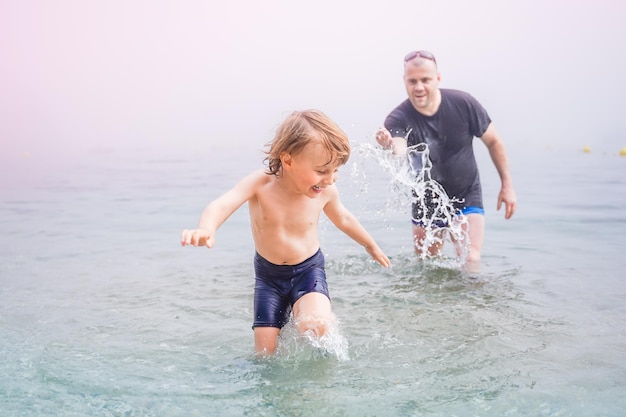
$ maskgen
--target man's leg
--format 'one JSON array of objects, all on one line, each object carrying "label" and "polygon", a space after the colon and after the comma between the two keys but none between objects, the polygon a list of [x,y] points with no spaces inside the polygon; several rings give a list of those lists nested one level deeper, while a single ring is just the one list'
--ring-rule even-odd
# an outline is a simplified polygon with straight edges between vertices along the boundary
[{"label": "man's leg", "polygon": [[468,222],[465,227],[469,237],[470,243],[468,257],[466,262],[468,266],[476,266],[480,264],[482,247],[484,239],[485,217],[481,214],[474,213],[466,215]]},{"label": "man's leg", "polygon": [[433,257],[438,256],[444,244],[445,238],[444,230],[438,230],[433,232],[435,241],[430,243],[428,247],[424,249],[427,232],[426,228],[413,224],[413,238],[414,246],[416,254],[422,257],[427,253],[429,257]]}]

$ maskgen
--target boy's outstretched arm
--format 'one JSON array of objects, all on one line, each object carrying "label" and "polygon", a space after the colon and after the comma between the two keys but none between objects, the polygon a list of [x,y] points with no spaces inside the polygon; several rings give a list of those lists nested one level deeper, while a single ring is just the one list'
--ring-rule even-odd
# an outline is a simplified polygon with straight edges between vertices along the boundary
[{"label": "boy's outstretched arm", "polygon": [[206,246],[210,248],[213,246],[217,229],[240,207],[253,196],[257,188],[265,178],[267,176],[261,171],[257,171],[245,177],[241,180],[231,189],[207,205],[201,215],[197,229],[186,229],[182,231],[181,238],[181,245]]},{"label": "boy's outstretched arm", "polygon": [[379,247],[371,236],[352,213],[346,209],[341,202],[336,187],[326,187],[326,191],[334,193],[324,208],[324,212],[334,225],[358,243],[363,246],[371,257],[385,267],[391,266],[391,262]]}]

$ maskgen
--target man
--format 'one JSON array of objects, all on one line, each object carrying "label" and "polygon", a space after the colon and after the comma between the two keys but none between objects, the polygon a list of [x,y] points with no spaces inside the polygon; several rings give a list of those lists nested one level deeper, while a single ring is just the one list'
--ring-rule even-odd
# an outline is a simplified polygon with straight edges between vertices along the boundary
[{"label": "man", "polygon": [[[441,185],[451,199],[460,201],[455,208],[466,216],[470,245],[467,260],[468,264],[479,265],[484,235],[484,212],[479,174],[472,143],[474,137],[479,137],[487,147],[501,180],[501,186],[497,202],[497,210],[505,205],[505,219],[511,218],[516,208],[516,198],[504,145],[485,109],[469,94],[462,91],[438,88],[441,78],[434,55],[426,51],[413,51],[404,58],[404,80],[408,98],[388,115],[382,128],[376,134],[377,141],[384,149],[391,149],[395,155],[406,155],[407,147],[423,143],[427,144],[432,162],[431,177]],[[413,234],[416,252],[420,254],[428,252],[432,256],[439,254],[444,240],[424,248],[426,229],[416,213],[422,209],[413,203]]]}]

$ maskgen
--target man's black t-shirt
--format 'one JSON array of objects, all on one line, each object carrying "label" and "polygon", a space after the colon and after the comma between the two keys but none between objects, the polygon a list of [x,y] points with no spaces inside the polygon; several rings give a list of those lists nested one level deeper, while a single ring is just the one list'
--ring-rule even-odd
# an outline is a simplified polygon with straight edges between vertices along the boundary
[{"label": "man's black t-shirt", "polygon": [[433,116],[424,116],[416,110],[408,99],[395,108],[386,119],[384,124],[394,137],[406,137],[408,147],[423,143],[428,145],[432,164],[431,177],[442,185],[449,197],[463,201],[458,208],[470,206],[483,207],[479,173],[473,150],[473,138],[482,136],[490,124],[491,120],[486,111],[478,101],[469,94],[458,90],[441,89],[441,105]]}]

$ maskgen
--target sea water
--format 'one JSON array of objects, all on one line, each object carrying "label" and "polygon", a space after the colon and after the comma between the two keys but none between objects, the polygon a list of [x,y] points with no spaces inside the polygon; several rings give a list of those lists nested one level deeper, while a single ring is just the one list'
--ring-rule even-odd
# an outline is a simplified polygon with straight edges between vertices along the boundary
[{"label": "sea water", "polygon": [[626,407],[626,285],[624,281],[626,230],[626,160],[610,152],[585,154],[575,150],[509,149],[519,206],[515,216],[507,222],[495,208],[499,182],[488,155],[479,154],[486,212],[486,228],[481,271],[470,275],[454,265],[433,265],[415,256],[411,234],[410,201],[400,200],[391,178],[377,159],[363,156],[355,144],[352,159],[340,171],[338,184],[344,204],[360,219],[392,261],[392,268],[383,268],[322,216],[320,230],[334,312],[338,321],[337,333],[319,346],[286,327],[279,354],[267,359],[254,358],[252,333],[253,247],[245,205],[222,226],[213,249],[179,247],[180,230],[195,226],[202,208],[253,168],[261,167],[262,152],[230,149],[99,149],[55,165],[36,152],[12,161],[11,175],[1,178],[0,227],[0,416],[622,416]]}]

